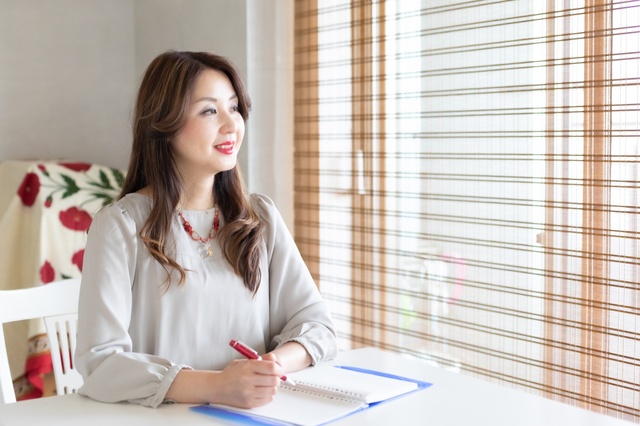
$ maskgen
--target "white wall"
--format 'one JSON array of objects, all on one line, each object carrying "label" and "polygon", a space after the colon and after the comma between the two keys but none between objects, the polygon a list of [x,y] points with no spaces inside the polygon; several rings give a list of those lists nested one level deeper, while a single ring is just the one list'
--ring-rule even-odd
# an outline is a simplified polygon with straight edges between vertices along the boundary
[{"label": "white wall", "polygon": [[140,0],[0,0],[0,160],[63,159],[92,162],[126,169],[130,151],[130,117],[138,84],[147,65],[157,54],[168,49],[213,51],[228,57],[236,63],[245,77],[254,104],[239,162],[250,191],[264,193],[274,199],[289,227],[293,230],[293,2],[287,0]]},{"label": "white wall", "polygon": [[149,63],[156,55],[168,49],[204,51],[210,51],[229,57],[246,75],[247,63],[247,27],[246,18],[247,10],[246,1],[212,0],[134,0],[136,72],[140,77]]},{"label": "white wall", "polygon": [[62,158],[95,162],[121,167],[127,164],[129,141],[129,112],[134,86],[134,26],[131,2],[127,0],[0,0],[0,161],[9,159]]}]

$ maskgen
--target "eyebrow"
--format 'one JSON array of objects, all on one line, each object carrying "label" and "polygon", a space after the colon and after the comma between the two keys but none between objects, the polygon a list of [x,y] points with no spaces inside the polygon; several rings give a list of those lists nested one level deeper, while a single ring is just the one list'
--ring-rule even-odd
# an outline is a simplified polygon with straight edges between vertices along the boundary
[{"label": "eyebrow", "polygon": [[[214,97],[209,97],[205,96],[194,101],[193,103],[196,103],[206,101],[210,101],[216,103],[218,102],[218,99]],[[231,100],[238,99],[238,98],[237,94],[235,94],[228,99]]]}]

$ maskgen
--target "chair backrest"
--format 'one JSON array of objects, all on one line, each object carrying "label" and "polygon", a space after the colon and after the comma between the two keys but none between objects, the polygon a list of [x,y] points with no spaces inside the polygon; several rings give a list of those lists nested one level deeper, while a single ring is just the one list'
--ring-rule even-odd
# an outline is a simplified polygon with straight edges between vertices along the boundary
[{"label": "chair backrest", "polygon": [[2,325],[10,322],[42,318],[45,322],[46,330],[50,345],[50,350],[57,395],[75,392],[82,384],[82,378],[75,368],[73,361],[73,356],[76,346],[77,313],[80,287],[80,279],[67,279],[46,284],[36,287],[21,289],[0,291],[0,402],[5,403],[16,402],[16,398],[9,366],[5,339]]}]

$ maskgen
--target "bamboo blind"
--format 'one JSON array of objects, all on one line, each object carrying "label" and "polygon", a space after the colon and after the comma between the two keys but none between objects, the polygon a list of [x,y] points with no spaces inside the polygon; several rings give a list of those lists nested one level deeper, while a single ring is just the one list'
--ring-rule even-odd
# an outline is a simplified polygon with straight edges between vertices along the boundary
[{"label": "bamboo blind", "polygon": [[640,1],[587,0],[489,0],[393,1],[295,0],[295,238],[325,298],[331,303],[342,349],[373,345],[442,366],[640,423],[640,289],[638,199],[640,192]]}]

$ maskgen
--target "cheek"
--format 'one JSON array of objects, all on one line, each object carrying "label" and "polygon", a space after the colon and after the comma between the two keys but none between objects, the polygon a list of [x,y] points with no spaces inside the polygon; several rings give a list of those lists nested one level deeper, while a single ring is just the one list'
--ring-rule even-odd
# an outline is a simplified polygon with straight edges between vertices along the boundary
[{"label": "cheek", "polygon": [[209,143],[212,139],[206,128],[202,126],[192,125],[185,125],[176,137],[176,149],[180,150],[185,153],[202,153],[206,151],[210,144]]},{"label": "cheek", "polygon": [[240,144],[242,142],[244,135],[245,129],[245,125],[244,121],[241,121],[237,126],[238,129],[236,133],[237,133],[237,140]]},{"label": "cheek", "polygon": [[193,141],[198,140],[199,136],[201,133],[201,131],[198,126],[190,125],[186,125],[181,130],[178,137],[187,142],[189,141]]}]

